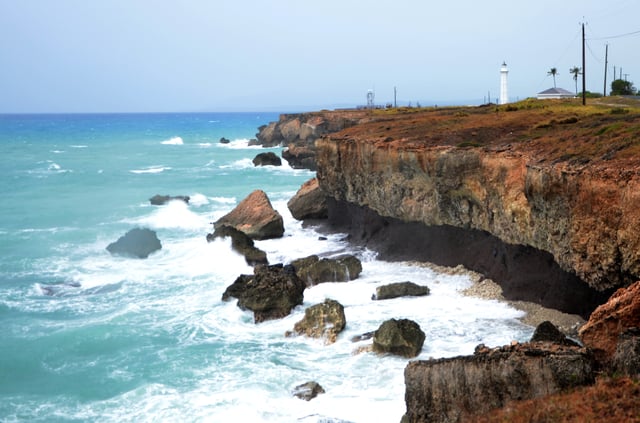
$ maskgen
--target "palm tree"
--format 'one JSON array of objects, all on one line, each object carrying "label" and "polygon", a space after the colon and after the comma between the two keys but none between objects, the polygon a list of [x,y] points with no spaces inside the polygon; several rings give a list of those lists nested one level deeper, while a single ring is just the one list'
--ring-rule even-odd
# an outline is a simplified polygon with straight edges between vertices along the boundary
[{"label": "palm tree", "polygon": [[581,68],[577,67],[572,67],[569,72],[572,74],[573,74],[573,78],[575,82],[575,86],[576,96],[578,93],[578,85],[577,87],[578,76],[582,74]]},{"label": "palm tree", "polygon": [[550,69],[547,74],[552,76],[554,81],[554,88],[556,88],[556,75],[558,74],[557,70],[558,69],[554,67]]}]

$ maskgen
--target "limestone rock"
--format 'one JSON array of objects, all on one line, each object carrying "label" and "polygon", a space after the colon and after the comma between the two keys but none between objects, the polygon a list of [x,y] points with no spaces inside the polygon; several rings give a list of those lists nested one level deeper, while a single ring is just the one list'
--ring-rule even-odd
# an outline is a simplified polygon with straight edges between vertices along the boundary
[{"label": "limestone rock", "polygon": [[406,319],[391,319],[384,322],[375,333],[373,339],[373,351],[380,353],[389,353],[406,357],[414,357],[418,355],[422,349],[425,338],[425,334],[416,322]]},{"label": "limestone rock", "polygon": [[613,358],[612,369],[615,373],[625,374],[631,376],[640,376],[640,328],[631,328],[622,333],[619,338],[615,353]]},{"label": "limestone rock", "polygon": [[517,344],[498,348],[480,348],[475,355],[424,361],[410,361],[405,369],[405,399],[407,411],[402,421],[415,423],[420,422],[466,422],[469,416],[483,414],[493,409],[502,407],[508,402],[514,400],[523,400],[541,397],[579,386],[592,384],[594,380],[594,362],[587,349],[550,344]]},{"label": "limestone rock", "polygon": [[161,249],[162,247],[161,243],[157,236],[156,232],[146,228],[133,228],[115,242],[109,244],[106,248],[111,254],[139,258],[146,258],[152,253]]},{"label": "limestone rock", "polygon": [[254,322],[258,323],[287,316],[294,307],[303,303],[303,292],[306,286],[297,276],[291,267],[279,264],[270,266],[262,265],[254,267],[254,275],[240,275],[233,284],[229,286],[223,294],[222,299],[226,301],[233,297],[238,299],[237,306],[244,310],[250,310],[254,312]]},{"label": "limestone rock", "polygon": [[283,218],[272,206],[265,192],[261,190],[255,190],[235,207],[231,212],[224,216],[214,223],[214,228],[225,225],[233,227],[238,230],[243,232],[251,238],[255,240],[259,240],[282,237],[284,231]]},{"label": "limestone rock", "polygon": [[325,393],[324,389],[321,385],[314,381],[312,381],[296,386],[293,390],[293,395],[299,398],[304,400],[309,401],[317,396],[318,394]]},{"label": "limestone rock", "polygon": [[316,156],[316,149],[314,145],[304,144],[303,145],[291,143],[282,151],[282,156],[289,164],[293,169],[307,169],[313,171],[317,171]]},{"label": "limestone rock", "polygon": [[604,365],[610,363],[616,351],[620,335],[628,329],[640,327],[640,280],[626,288],[621,288],[616,291],[605,304],[598,307],[591,315],[588,321],[579,331],[579,335],[584,345],[592,349],[597,360]]},{"label": "limestone rock", "polygon": [[291,263],[297,274],[309,287],[324,282],[346,282],[358,278],[362,270],[362,266],[360,260],[356,257],[352,255],[346,255],[335,258],[319,258],[316,254],[305,258],[296,260]]},{"label": "limestone rock", "polygon": [[219,139],[219,143],[224,144],[229,144],[230,142],[230,140],[224,137],[222,137]]},{"label": "limestone rock", "polygon": [[372,299],[377,300],[382,300],[408,296],[422,296],[429,295],[430,291],[428,287],[419,285],[412,282],[407,281],[405,282],[401,282],[384,285],[376,288],[376,294],[373,295]]},{"label": "limestone rock", "polygon": [[186,196],[180,195],[179,196],[161,195],[157,194],[149,199],[151,205],[164,205],[171,201],[177,200],[185,202],[187,204],[189,204],[190,196]]},{"label": "limestone rock", "polygon": [[280,158],[275,153],[271,152],[264,152],[256,155],[252,161],[255,166],[281,166],[282,162]]},{"label": "limestone rock", "polygon": [[325,219],[328,215],[326,196],[319,186],[317,178],[313,178],[304,183],[293,197],[288,201],[287,206],[293,217],[298,220],[311,219]]},{"label": "limestone rock", "polygon": [[554,324],[549,321],[544,321],[537,326],[529,342],[548,342],[565,345],[575,346],[579,346],[579,344],[566,337]]},{"label": "limestone rock", "polygon": [[307,308],[305,311],[305,317],[294,325],[293,332],[288,332],[287,335],[298,334],[303,334],[309,337],[316,338],[325,338],[325,343],[330,344],[335,342],[339,333],[346,327],[346,319],[343,306],[338,302],[327,298],[323,303],[317,304]]},{"label": "limestone rock", "polygon": [[253,266],[260,264],[268,264],[267,256],[265,252],[255,247],[254,242],[249,236],[233,227],[225,225],[219,225],[212,234],[207,234],[206,238],[209,243],[219,237],[231,237],[232,249],[237,252],[243,255],[248,265]]}]

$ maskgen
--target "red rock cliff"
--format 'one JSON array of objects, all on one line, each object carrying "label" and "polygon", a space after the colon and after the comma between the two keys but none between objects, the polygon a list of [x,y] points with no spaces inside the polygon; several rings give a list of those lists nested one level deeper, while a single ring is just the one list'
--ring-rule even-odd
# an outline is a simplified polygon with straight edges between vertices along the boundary
[{"label": "red rock cliff", "polygon": [[318,152],[318,176],[322,189],[334,199],[369,208],[379,215],[431,226],[448,225],[454,227],[488,232],[506,243],[528,246],[550,253],[561,268],[576,275],[593,288],[603,290],[624,285],[640,278],[640,114],[639,110],[595,106],[581,108],[571,103],[526,102],[504,108],[474,108],[431,110],[412,112],[373,112],[369,121],[316,141]]}]

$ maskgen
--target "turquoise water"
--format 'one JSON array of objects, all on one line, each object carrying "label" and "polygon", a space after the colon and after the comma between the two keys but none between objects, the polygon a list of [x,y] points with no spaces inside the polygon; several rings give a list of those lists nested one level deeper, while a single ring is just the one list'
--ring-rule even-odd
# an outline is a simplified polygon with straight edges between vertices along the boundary
[{"label": "turquoise water", "polygon": [[[63,422],[107,421],[318,422],[330,418],[353,422],[398,421],[404,410],[403,370],[407,359],[352,353],[358,346],[348,338],[377,328],[387,318],[411,318],[419,322],[428,336],[420,358],[469,354],[479,342],[495,345],[528,338],[533,330],[517,322],[518,312],[500,303],[460,297],[458,290],[469,285],[469,276],[440,274],[417,263],[385,263],[377,260],[373,252],[350,247],[339,233],[320,243],[315,228],[306,228],[290,216],[285,202],[314,174],[285,167],[254,167],[251,160],[262,148],[246,146],[259,126],[279,117],[270,113],[203,114],[65,115],[0,115],[0,421]],[[251,314],[220,300],[222,292],[240,274],[252,271],[224,239],[208,244],[205,239],[213,221],[225,214],[254,189],[263,189],[285,219],[285,237],[256,243],[267,252],[270,263],[285,262],[314,253],[329,255],[353,252],[363,260],[363,276],[354,282],[321,284],[305,291],[305,303],[285,319],[254,325]],[[303,315],[305,307],[332,297],[344,304],[348,322],[345,332],[333,346],[305,338],[283,337]],[[104,248],[133,227],[147,227],[156,231],[164,247],[144,261],[111,256]],[[375,302],[369,300],[377,284],[409,280],[430,285],[431,297]],[[292,388],[309,380],[317,380],[328,392],[309,402],[292,397]],[[160,207],[150,205],[148,199],[155,194],[190,195],[190,205],[176,201]],[[225,146],[217,141],[223,136],[233,141]]]}]

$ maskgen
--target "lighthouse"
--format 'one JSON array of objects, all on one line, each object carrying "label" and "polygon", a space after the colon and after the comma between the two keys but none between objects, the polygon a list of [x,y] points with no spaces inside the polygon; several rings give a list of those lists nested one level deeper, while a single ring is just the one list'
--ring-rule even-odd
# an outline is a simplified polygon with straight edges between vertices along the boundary
[{"label": "lighthouse", "polygon": [[505,104],[509,102],[508,97],[508,91],[507,82],[508,70],[507,66],[504,61],[500,70],[500,93],[499,104]]}]

